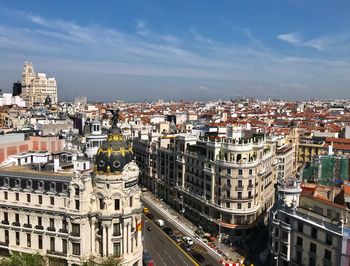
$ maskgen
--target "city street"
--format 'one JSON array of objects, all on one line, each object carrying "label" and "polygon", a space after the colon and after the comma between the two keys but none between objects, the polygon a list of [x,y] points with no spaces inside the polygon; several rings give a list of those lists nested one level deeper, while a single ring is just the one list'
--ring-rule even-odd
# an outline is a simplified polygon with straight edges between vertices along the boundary
[{"label": "city street", "polygon": [[[194,261],[185,253],[181,249],[178,245],[173,242],[169,238],[162,230],[162,229],[149,220],[146,216],[143,216],[144,220],[143,234],[144,244],[144,250],[148,251],[152,257],[156,266],[161,265],[167,266],[170,265],[182,265],[186,266],[195,265],[199,265]],[[151,231],[146,230],[149,225],[151,230]]]},{"label": "city street", "polygon": [[[149,221],[149,219],[144,215],[145,222],[144,227],[145,236],[146,240],[146,246],[145,250],[149,251],[149,252],[154,259],[156,265],[163,265],[164,261],[166,265],[172,265],[173,261],[168,262],[169,257],[175,257],[174,261],[181,262],[181,264],[175,264],[178,265],[220,265],[217,260],[210,256],[205,248],[200,245],[196,244],[193,245],[192,250],[201,254],[205,258],[205,262],[201,263],[196,262],[187,254],[174,241],[170,240],[168,236],[164,233],[160,227]],[[162,215],[149,205],[144,204],[149,208],[151,212],[156,218],[160,218],[164,220],[165,226],[170,227],[175,231],[176,229],[171,222],[166,220]],[[146,231],[149,224],[151,227],[151,232]],[[164,248],[164,253],[162,249],[160,251],[159,247]],[[189,264],[184,264],[185,261]]]}]

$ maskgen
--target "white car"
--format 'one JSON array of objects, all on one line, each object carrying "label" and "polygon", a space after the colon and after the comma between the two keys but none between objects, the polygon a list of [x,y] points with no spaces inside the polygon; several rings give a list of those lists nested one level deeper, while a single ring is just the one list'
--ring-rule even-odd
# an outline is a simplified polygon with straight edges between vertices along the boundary
[{"label": "white car", "polygon": [[164,221],[160,219],[156,220],[155,223],[161,227],[165,226],[164,225]]},{"label": "white car", "polygon": [[192,239],[190,237],[184,236],[183,239],[183,241],[189,245],[193,245],[194,243]]}]

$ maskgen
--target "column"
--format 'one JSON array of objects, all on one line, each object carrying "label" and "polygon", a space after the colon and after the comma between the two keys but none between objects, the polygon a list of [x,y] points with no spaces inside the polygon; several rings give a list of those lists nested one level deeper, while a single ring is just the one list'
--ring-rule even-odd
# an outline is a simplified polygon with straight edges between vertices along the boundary
[{"label": "column", "polygon": [[112,239],[112,235],[111,224],[110,222],[107,226],[108,232],[107,243],[108,241],[108,255],[113,255],[113,245],[111,239]]},{"label": "column", "polygon": [[103,256],[106,256],[107,254],[107,241],[106,243],[107,235],[107,227],[104,223],[102,226],[102,238],[103,252]]},{"label": "column", "polygon": [[91,237],[90,250],[94,255],[96,251],[96,228],[95,230],[96,219],[94,216],[91,220],[91,227],[90,229]]}]

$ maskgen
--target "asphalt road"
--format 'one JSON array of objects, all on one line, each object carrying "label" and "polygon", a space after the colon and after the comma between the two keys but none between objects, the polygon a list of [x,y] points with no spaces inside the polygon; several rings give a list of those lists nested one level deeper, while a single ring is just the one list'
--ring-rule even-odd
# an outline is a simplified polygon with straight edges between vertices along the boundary
[{"label": "asphalt road", "polygon": [[[185,254],[186,252],[181,249],[178,244],[169,239],[169,237],[164,233],[160,227],[152,222],[144,215],[143,216],[145,221],[144,228],[145,236],[146,248],[154,259],[155,265],[175,265],[184,265],[222,265],[210,255],[209,255],[205,248],[197,244],[192,245],[192,249],[199,253],[205,258],[205,262],[201,263],[195,262],[193,258],[189,258],[191,254]],[[154,215],[157,220],[159,218],[165,220],[165,226],[170,227],[174,230],[173,231],[177,230],[171,223],[162,217],[160,213],[159,213],[149,205],[144,204],[149,208],[150,212]],[[146,230],[148,225],[152,226],[151,227],[151,232]],[[169,260],[169,256],[173,258],[174,261]]]},{"label": "asphalt road", "polygon": [[[143,238],[144,242],[144,250],[148,251],[152,257],[156,266],[168,266],[173,265],[177,266],[182,265],[187,266],[198,265],[193,261],[174,243],[169,239],[167,235],[163,232],[161,228],[151,222],[144,216]],[[152,231],[146,230],[149,225]]]}]

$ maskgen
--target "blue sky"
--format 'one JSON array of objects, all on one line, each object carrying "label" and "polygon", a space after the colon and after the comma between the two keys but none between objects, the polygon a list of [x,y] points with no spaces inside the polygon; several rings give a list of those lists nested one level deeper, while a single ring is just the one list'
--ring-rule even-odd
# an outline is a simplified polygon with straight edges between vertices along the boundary
[{"label": "blue sky", "polygon": [[90,1],[86,0],[64,1],[23,1],[1,0],[0,6],[0,87],[9,92],[13,81],[20,79],[24,61],[32,61],[37,72],[44,72],[57,78],[60,99],[72,99],[76,96],[85,95],[91,100],[112,100],[121,99],[133,101],[147,99],[195,99],[230,98],[241,96],[260,98],[282,98],[291,99],[314,98],[349,98],[350,91],[350,1],[294,0],[264,1],[260,0],[224,1],[195,0],[191,1],[151,1]]}]

